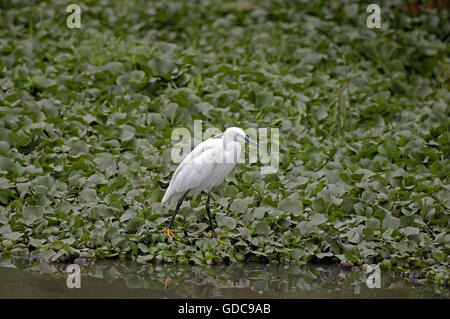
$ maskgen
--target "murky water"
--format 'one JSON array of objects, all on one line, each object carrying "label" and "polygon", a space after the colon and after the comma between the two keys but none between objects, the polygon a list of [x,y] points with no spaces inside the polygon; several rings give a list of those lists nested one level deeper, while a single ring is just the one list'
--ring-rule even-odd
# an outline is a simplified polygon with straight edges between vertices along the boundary
[{"label": "murky water", "polygon": [[310,265],[306,266],[288,265],[272,265],[247,263],[215,266],[205,266],[153,264],[144,265],[116,260],[102,261],[82,268],[81,288],[68,289],[66,283],[68,273],[64,264],[46,264],[20,258],[0,257],[0,298],[450,298],[450,290],[442,286],[418,283],[383,272],[381,276],[381,288],[368,288],[366,283],[367,275],[364,271],[354,269],[346,272],[336,265]]}]

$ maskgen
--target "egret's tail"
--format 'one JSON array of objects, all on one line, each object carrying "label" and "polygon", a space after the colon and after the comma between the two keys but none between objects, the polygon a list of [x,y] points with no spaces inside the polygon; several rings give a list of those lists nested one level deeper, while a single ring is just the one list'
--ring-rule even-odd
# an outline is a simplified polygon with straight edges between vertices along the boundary
[{"label": "egret's tail", "polygon": [[178,192],[174,191],[169,185],[169,188],[167,189],[165,194],[161,202],[162,206],[167,206],[176,204],[183,196],[184,193],[182,192]]},{"label": "egret's tail", "polygon": [[168,206],[170,203],[170,199],[171,195],[170,193],[172,192],[169,192],[170,188],[170,186],[166,191],[164,196],[161,202],[162,206]]},{"label": "egret's tail", "polygon": [[178,201],[179,197],[181,197],[173,188],[170,184],[166,191],[162,200],[161,203],[163,207],[166,206],[172,205]]}]

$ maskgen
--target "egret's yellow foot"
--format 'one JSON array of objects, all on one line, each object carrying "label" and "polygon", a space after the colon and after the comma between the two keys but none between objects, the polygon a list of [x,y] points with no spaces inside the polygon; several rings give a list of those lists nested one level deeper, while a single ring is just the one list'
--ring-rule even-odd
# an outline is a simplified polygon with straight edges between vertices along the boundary
[{"label": "egret's yellow foot", "polygon": [[173,230],[170,228],[164,228],[164,229],[159,232],[162,233],[166,233],[167,236],[171,239],[175,239],[179,241],[180,239],[173,234],[176,233],[181,232],[181,230]]},{"label": "egret's yellow foot", "polygon": [[[221,240],[220,241],[220,237],[222,237],[222,235],[215,235],[214,233],[214,236],[209,233],[206,234],[211,238],[214,237],[218,242],[219,243],[226,246],[230,246],[231,245],[227,243]],[[226,235],[226,237],[230,238],[232,236],[230,235]]]}]

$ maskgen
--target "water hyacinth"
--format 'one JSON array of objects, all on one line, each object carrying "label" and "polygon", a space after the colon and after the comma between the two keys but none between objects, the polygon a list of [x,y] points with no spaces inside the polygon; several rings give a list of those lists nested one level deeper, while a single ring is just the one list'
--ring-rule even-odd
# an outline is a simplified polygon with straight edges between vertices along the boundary
[{"label": "water hyacinth", "polygon": [[[317,261],[329,263],[375,264],[404,273],[419,272],[422,278],[444,285],[448,284],[449,242],[449,77],[448,12],[425,11],[411,18],[398,4],[383,4],[382,29],[368,29],[366,6],[359,2],[344,6],[341,2],[307,1],[296,3],[267,0],[255,2],[185,1],[155,2],[128,1],[119,5],[103,2],[82,5],[82,28],[66,28],[65,2],[32,4],[11,0],[0,12],[0,250],[4,255],[35,256],[49,262],[72,262],[78,258],[93,260],[108,258],[131,259],[139,263],[219,264],[248,261],[301,264]],[[277,173],[260,174],[260,165],[239,165],[218,190],[210,208],[219,234],[231,234],[230,247],[221,246],[205,235],[209,225],[203,196],[192,197],[182,206],[175,223],[181,241],[169,240],[159,232],[169,221],[171,213],[161,207],[161,199],[177,164],[170,161],[173,128],[192,127],[195,120],[202,120],[205,128],[260,127],[279,128],[280,158]]]}]

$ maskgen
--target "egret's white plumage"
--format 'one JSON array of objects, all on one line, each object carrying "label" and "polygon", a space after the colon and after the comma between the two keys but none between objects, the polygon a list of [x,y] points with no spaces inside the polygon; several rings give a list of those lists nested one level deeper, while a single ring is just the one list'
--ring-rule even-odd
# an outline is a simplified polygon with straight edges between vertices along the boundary
[{"label": "egret's white plumage", "polygon": [[208,193],[205,206],[208,216],[213,237],[217,239],[220,244],[229,245],[220,240],[214,230],[209,204],[210,198],[210,193],[219,185],[223,182],[225,178],[235,166],[240,156],[242,144],[246,141],[253,143],[259,146],[256,142],[251,140],[240,128],[233,127],[227,129],[224,133],[200,143],[179,165],[174,174],[163,198],[162,203],[164,205],[177,203],[176,207],[167,228],[160,231],[166,233],[169,238],[174,238],[180,240],[173,234],[182,230],[172,230],[171,227],[184,198],[188,194],[204,191]]},{"label": "egret's white plumage", "polygon": [[190,194],[203,191],[211,192],[220,185],[235,166],[241,152],[241,144],[245,142],[246,136],[243,130],[239,128],[233,127],[228,129],[219,137],[211,138],[201,143],[180,163],[173,176],[162,201],[162,205],[169,205],[177,203],[189,189]]}]

